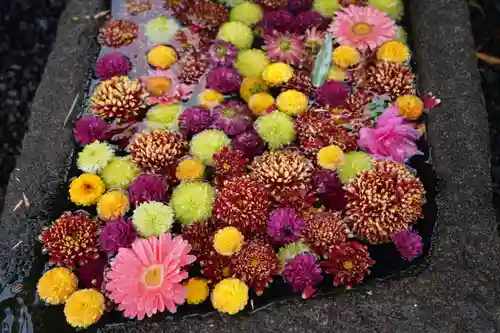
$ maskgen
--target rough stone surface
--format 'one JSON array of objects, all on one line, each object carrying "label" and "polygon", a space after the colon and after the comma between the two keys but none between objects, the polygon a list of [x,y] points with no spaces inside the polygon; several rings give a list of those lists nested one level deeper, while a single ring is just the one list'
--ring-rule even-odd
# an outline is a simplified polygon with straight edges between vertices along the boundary
[{"label": "rough stone surface", "polygon": [[[500,331],[500,250],[491,201],[487,118],[481,93],[466,4],[463,0],[410,0],[415,56],[420,77],[419,85],[422,92],[433,92],[443,100],[443,105],[431,113],[428,128],[433,160],[439,180],[437,240],[426,271],[419,275],[390,282],[372,283],[358,290],[335,297],[275,304],[251,315],[231,317],[216,315],[206,317],[165,320],[148,320],[104,327],[99,330],[106,333],[213,332],[343,332],[452,333],[469,332],[486,333]],[[85,47],[65,44],[59,40],[57,47],[63,46],[65,62],[52,58],[45,74],[55,81],[43,83],[34,106],[51,113],[51,117],[36,115],[40,112],[33,112],[30,131],[24,141],[24,151],[18,163],[22,168],[16,176],[23,180],[21,184],[11,183],[6,204],[7,209],[0,225],[4,234],[12,223],[28,224],[22,217],[9,215],[10,208],[18,201],[22,191],[28,192],[34,203],[32,214],[43,210],[45,199],[58,181],[58,166],[64,162],[69,150],[69,131],[61,128],[61,123],[76,91],[80,88],[77,74],[89,65]],[[0,257],[17,255],[21,258],[31,251],[22,244],[15,251],[9,250],[20,237],[33,236],[29,233],[3,240]],[[51,127],[42,133],[37,131],[36,124],[48,123]],[[74,0],[69,10],[77,10],[79,1]],[[7,276],[16,270],[7,270]],[[89,1],[97,6],[99,1]]]}]

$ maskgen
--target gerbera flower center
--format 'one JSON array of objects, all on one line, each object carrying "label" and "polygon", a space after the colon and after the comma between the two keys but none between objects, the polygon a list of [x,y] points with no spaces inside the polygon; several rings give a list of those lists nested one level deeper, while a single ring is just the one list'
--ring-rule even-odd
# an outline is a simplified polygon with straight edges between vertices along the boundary
[{"label": "gerbera flower center", "polygon": [[354,268],[354,265],[352,261],[344,261],[343,264],[343,268],[347,270],[352,270],[350,269]]},{"label": "gerbera flower center", "polygon": [[278,43],[281,51],[287,51],[291,49],[291,47],[292,43],[290,39],[286,38],[281,38]]},{"label": "gerbera flower center", "polygon": [[217,46],[216,49],[216,55],[218,58],[222,58],[226,56],[227,54],[227,50],[226,48],[221,46]]},{"label": "gerbera flower center", "polygon": [[229,118],[233,118],[236,114],[235,110],[231,108],[227,108],[223,110],[222,113],[225,117]]},{"label": "gerbera flower center", "polygon": [[371,34],[373,30],[373,26],[370,24],[363,22],[353,24],[352,31],[356,36],[365,36]]},{"label": "gerbera flower center", "polygon": [[162,284],[163,280],[163,266],[161,265],[157,265],[155,266],[150,267],[145,271],[144,275],[143,280],[146,285],[151,288],[155,288],[160,286]]}]

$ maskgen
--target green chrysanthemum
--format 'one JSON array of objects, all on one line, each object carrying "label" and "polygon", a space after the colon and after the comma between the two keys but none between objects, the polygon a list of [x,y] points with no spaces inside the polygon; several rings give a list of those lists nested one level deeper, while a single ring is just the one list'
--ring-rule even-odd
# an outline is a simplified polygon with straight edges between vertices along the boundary
[{"label": "green chrysanthemum", "polygon": [[302,242],[300,241],[296,241],[298,242],[291,243],[284,246],[279,249],[278,253],[278,257],[283,268],[287,261],[291,260],[297,255],[304,252],[310,252],[310,250],[308,246]]},{"label": "green chrysanthemum", "polygon": [[157,236],[162,233],[170,231],[171,228],[174,221],[174,213],[171,207],[160,202],[156,202],[152,202],[144,203],[138,206],[134,211],[132,218],[133,223],[137,231],[144,237]]},{"label": "green chrysanthemum", "polygon": [[368,0],[368,5],[376,8],[386,13],[393,19],[397,21],[398,21],[402,18],[404,11],[404,4],[402,0]]},{"label": "green chrysanthemum", "polygon": [[183,109],[181,104],[159,104],[150,108],[146,116],[145,123],[150,129],[155,130],[159,130],[178,131],[179,127],[179,117]]},{"label": "green chrysanthemum", "polygon": [[168,18],[164,16],[161,16],[150,20],[145,26],[145,34],[152,43],[157,44],[168,44],[172,39],[180,28],[180,26],[176,20]]},{"label": "green chrysanthemum", "polygon": [[265,69],[270,63],[269,59],[266,54],[263,50],[255,49],[248,49],[240,52],[237,57],[235,64],[235,68],[239,71],[240,74],[246,77],[260,77]]},{"label": "green chrysanthemum", "polygon": [[77,165],[80,170],[86,173],[95,174],[101,171],[110,161],[114,155],[114,150],[108,143],[96,141],[92,143],[85,146],[78,156]]},{"label": "green chrysanthemum", "polygon": [[275,111],[267,115],[261,116],[255,121],[255,128],[260,137],[267,143],[270,149],[279,149],[291,143],[295,140],[296,134],[292,117],[282,112]]},{"label": "green chrysanthemum", "polygon": [[106,186],[106,188],[110,189],[117,188],[126,189],[138,175],[140,172],[139,168],[135,165],[130,156],[126,156],[124,157],[113,157],[107,165],[101,171],[100,175]]},{"label": "green chrysanthemum", "polygon": [[403,27],[399,26],[398,26],[395,39],[396,40],[401,42],[407,44],[407,33]]},{"label": "green chrysanthemum", "polygon": [[212,208],[214,201],[214,191],[209,183],[198,181],[194,181],[192,182],[184,182],[175,188],[172,194],[171,205],[174,211],[176,219],[178,219],[182,224],[187,225],[197,222],[201,222],[210,218],[212,214]]},{"label": "green chrysanthemum", "polygon": [[230,21],[237,21],[242,22],[249,26],[253,26],[262,20],[263,16],[263,12],[262,8],[258,5],[254,3],[248,2],[243,2],[231,10],[230,15]]},{"label": "green chrysanthemum", "polygon": [[358,173],[372,168],[372,157],[364,152],[348,152],[344,154],[344,163],[339,167],[338,172],[339,177],[342,183],[345,183],[354,178]]},{"label": "green chrysanthemum", "polygon": [[235,21],[231,21],[225,23],[221,26],[217,35],[217,39],[226,41],[234,45],[239,49],[242,50],[250,48],[253,42],[254,37],[253,34],[252,29],[245,24],[241,22]]},{"label": "green chrysanthemum", "polygon": [[324,17],[331,18],[334,14],[341,6],[338,1],[339,0],[314,0],[312,9],[320,14]]},{"label": "green chrysanthemum", "polygon": [[190,154],[198,159],[206,165],[213,165],[213,154],[220,151],[224,146],[229,146],[231,141],[228,137],[223,131],[217,130],[205,130],[195,135],[192,139],[190,143]]}]

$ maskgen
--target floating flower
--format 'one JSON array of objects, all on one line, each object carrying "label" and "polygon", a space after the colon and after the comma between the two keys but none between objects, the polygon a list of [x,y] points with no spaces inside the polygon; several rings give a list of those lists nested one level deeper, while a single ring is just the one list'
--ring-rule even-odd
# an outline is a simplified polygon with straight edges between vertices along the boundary
[{"label": "floating flower", "polygon": [[132,221],[136,229],[143,237],[158,236],[163,233],[169,232],[174,221],[174,213],[172,207],[171,207],[160,202],[153,201],[141,204],[135,209],[132,217]]},{"label": "floating flower", "polygon": [[178,163],[176,170],[176,174],[177,179],[182,180],[191,180],[202,179],[205,171],[205,165],[201,161],[196,158],[184,158]]},{"label": "floating flower", "polygon": [[188,85],[195,84],[199,83],[200,79],[207,73],[211,66],[206,56],[199,53],[188,53],[182,57],[178,63],[179,69],[179,73],[178,77],[181,82]]},{"label": "floating flower", "polygon": [[291,284],[294,291],[303,293],[302,298],[308,298],[314,294],[318,283],[323,280],[321,266],[317,262],[316,257],[312,254],[308,253],[301,253],[286,263],[284,267],[283,276],[285,280]]},{"label": "floating flower", "polygon": [[289,65],[281,62],[277,62],[269,65],[265,68],[262,74],[262,78],[263,78],[265,82],[272,86],[278,86],[287,82],[293,77],[294,72],[293,68]]},{"label": "floating flower", "polygon": [[339,44],[353,46],[363,51],[369,49],[374,50],[383,43],[391,40],[395,37],[396,31],[396,26],[386,13],[380,11],[372,7],[364,7],[352,5],[336,12],[335,18],[329,28],[329,31]]},{"label": "floating flower", "polygon": [[210,31],[214,31],[225,22],[228,21],[228,10],[221,4],[203,0],[189,0],[187,8],[182,9],[181,11],[177,13],[177,17],[183,25],[190,26],[196,26],[202,29]]},{"label": "floating flower", "polygon": [[344,184],[355,177],[358,173],[363,172],[372,168],[373,157],[363,152],[352,151],[344,154],[344,163],[339,167],[338,172],[339,177],[342,183]]},{"label": "floating flower", "polygon": [[322,105],[336,107],[345,105],[347,99],[349,95],[349,89],[347,85],[338,82],[328,81],[321,86],[317,91],[316,102]]},{"label": "floating flower", "polygon": [[190,143],[190,154],[199,159],[203,163],[207,165],[213,165],[213,154],[219,151],[224,147],[230,145],[230,140],[225,133],[219,130],[205,130],[195,135],[192,139]]},{"label": "floating flower", "polygon": [[347,203],[345,196],[345,192],[341,186],[340,180],[336,172],[325,169],[320,170],[316,170],[312,177],[312,186],[315,190],[317,194],[322,205],[333,210],[343,210]]},{"label": "floating flower", "polygon": [[180,236],[172,237],[171,233],[163,233],[156,237],[152,237],[144,240],[139,239],[134,242],[131,249],[121,248],[111,264],[111,269],[107,275],[106,289],[109,293],[109,298],[118,304],[118,309],[124,311],[124,316],[128,318],[137,317],[140,321],[146,316],[150,317],[156,313],[160,313],[166,310],[173,313],[177,310],[176,305],[184,303],[187,292],[180,282],[188,277],[188,272],[182,269],[196,260],[196,256],[189,255],[190,245]]},{"label": "floating flower", "polygon": [[350,289],[355,284],[359,284],[364,279],[365,275],[370,273],[369,267],[375,264],[375,261],[370,258],[369,255],[368,248],[355,241],[345,242],[334,246],[329,255],[327,260],[320,263],[324,267],[327,274],[332,274],[335,276],[333,282],[334,286],[344,285],[346,289]]},{"label": "floating flower", "polygon": [[103,181],[99,176],[91,174],[83,174],[78,177],[72,180],[69,187],[69,193],[71,201],[78,205],[83,206],[88,206],[96,204],[101,196],[105,191],[105,185]]},{"label": "floating flower", "polygon": [[[198,103],[201,107],[206,109],[210,109],[210,110],[214,108],[224,101],[224,95],[218,91],[213,89],[206,89],[202,91],[201,91],[197,99]],[[197,110],[200,111],[202,110]]]},{"label": "floating flower", "polygon": [[213,42],[213,40],[209,31],[197,29],[196,27],[192,26],[190,27],[184,27],[178,30],[175,37],[175,41],[177,45],[176,50],[181,58],[185,57],[188,53],[203,53],[207,51]]},{"label": "floating flower", "polygon": [[310,10],[312,6],[312,0],[289,0],[289,7],[292,12],[297,13],[298,13]]},{"label": "floating flower", "polygon": [[45,302],[52,305],[63,304],[78,288],[78,281],[76,275],[67,268],[63,267],[56,267],[44,273],[37,284],[37,292],[41,299]]},{"label": "floating flower", "polygon": [[114,155],[114,149],[110,145],[105,142],[94,141],[83,148],[83,149],[78,155],[77,164],[79,169],[84,172],[91,174],[95,174],[102,170],[109,162]]},{"label": "floating flower", "polygon": [[357,82],[359,86],[370,90],[379,95],[384,95],[386,94],[390,96],[391,100],[395,100],[399,97],[405,95],[415,95],[415,74],[411,73],[411,68],[402,64],[393,62],[378,62],[373,66],[369,67],[366,71],[366,79],[362,79]]},{"label": "floating flower", "polygon": [[278,257],[280,261],[282,269],[290,260],[291,260],[301,253],[309,253],[310,251],[309,247],[301,241],[296,241],[296,242],[284,245],[284,246],[279,248],[278,253]]},{"label": "floating flower", "polygon": [[172,47],[163,45],[159,45],[154,47],[148,52],[147,56],[147,60],[150,65],[161,70],[168,70],[177,60],[177,55],[175,51]]},{"label": "floating flower", "polygon": [[51,227],[41,232],[40,239],[43,244],[44,249],[49,255],[51,264],[63,265],[69,268],[74,268],[77,264],[82,265],[91,260],[96,259],[99,255],[98,243],[96,238],[99,234],[99,227],[97,223],[85,215],[74,215],[70,213],[66,213],[60,216]]},{"label": "floating flower", "polygon": [[317,254],[321,256],[327,256],[330,250],[337,244],[344,243],[347,239],[347,234],[349,230],[342,218],[341,213],[335,212],[315,212],[307,215],[304,220],[305,224],[305,228],[303,232],[303,236],[306,244]]},{"label": "floating flower", "polygon": [[182,229],[182,235],[185,240],[191,245],[192,249],[192,253],[196,255],[200,259],[206,254],[212,252],[212,232],[213,230],[211,221],[204,221],[206,222],[194,223],[188,225],[184,225]]},{"label": "floating flower", "polygon": [[282,91],[291,90],[295,90],[301,92],[306,95],[310,95],[317,89],[312,85],[311,76],[307,70],[301,69],[295,71],[293,76],[288,82],[284,83],[281,87]]},{"label": "floating flower", "polygon": [[376,8],[382,12],[384,12],[388,14],[391,18],[395,20],[399,20],[402,18],[404,11],[404,5],[403,1],[399,0],[368,0],[368,5]]},{"label": "floating flower", "polygon": [[225,41],[234,45],[239,49],[242,50],[250,48],[253,42],[253,33],[250,27],[245,24],[241,22],[235,21],[230,21],[232,22],[227,22],[221,25],[217,35],[217,39]]},{"label": "floating flower", "polygon": [[127,219],[116,219],[118,220],[109,221],[106,223],[99,236],[99,243],[101,248],[106,252],[113,254],[117,253],[120,248],[129,248],[137,236],[136,232],[133,225],[131,221]]},{"label": "floating flower", "polygon": [[308,97],[303,93],[299,91],[295,90],[286,90],[279,95],[276,100],[276,105],[280,111],[292,116],[298,115],[304,113],[308,107],[309,101]]},{"label": "floating flower", "polygon": [[179,131],[179,118],[183,111],[183,108],[181,104],[159,104],[150,108],[147,113],[144,122],[148,127],[150,129],[154,130]]},{"label": "floating flower", "polygon": [[398,114],[409,120],[416,120],[422,116],[424,108],[424,104],[422,100],[418,97],[414,95],[405,95],[397,98],[396,105],[399,111]]},{"label": "floating flower", "polygon": [[105,308],[105,297],[98,291],[94,289],[83,289],[74,293],[67,301],[64,308],[64,312],[67,321],[72,327],[79,328],[86,328],[95,323],[100,319],[104,312]]},{"label": "floating flower", "polygon": [[377,53],[377,59],[383,61],[387,61],[400,63],[404,63],[409,59],[410,55],[410,50],[408,46],[401,42],[397,41],[390,41],[383,44],[378,48]]},{"label": "floating flower", "polygon": [[130,206],[129,201],[127,194],[120,190],[111,190],[100,197],[97,203],[97,212],[100,219],[104,221],[112,220],[117,219],[123,217],[128,210]]},{"label": "floating flower", "polygon": [[257,4],[250,2],[245,1],[238,5],[233,8],[230,12],[229,17],[230,21],[238,21],[243,23],[251,27],[256,25],[258,23],[263,19],[263,11],[261,7]]},{"label": "floating flower", "polygon": [[268,235],[270,236],[274,243],[282,245],[283,244],[293,243],[299,239],[303,230],[304,226],[304,222],[299,218],[294,210],[289,208],[281,208],[274,211],[270,214],[267,230]]},{"label": "floating flower", "polygon": [[179,118],[180,126],[181,131],[187,135],[191,135],[196,134],[204,130],[210,126],[213,122],[213,117],[211,111],[203,107],[194,107],[190,107],[185,109]]},{"label": "floating flower", "polygon": [[231,44],[225,41],[217,40],[210,46],[209,51],[212,63],[217,66],[231,66],[234,62],[239,51]]},{"label": "floating flower", "polygon": [[224,279],[231,277],[232,273],[230,267],[231,257],[225,256],[220,255],[215,253],[209,253],[211,254],[200,256],[199,260],[202,272],[203,275],[209,279],[209,284],[215,284]]},{"label": "floating flower", "polygon": [[403,163],[411,157],[419,152],[415,141],[420,138],[421,134],[411,123],[405,121],[403,117],[398,116],[399,111],[397,107],[393,107],[386,110],[378,119],[374,128],[362,128],[359,133],[358,145],[364,150],[373,155],[392,158],[395,162]]},{"label": "floating flower", "polygon": [[258,116],[266,113],[274,107],[275,101],[274,97],[270,94],[266,92],[258,92],[250,97],[248,101],[248,105],[254,115]]},{"label": "floating flower", "polygon": [[251,126],[252,122],[251,116],[251,112],[247,105],[242,102],[238,100],[231,100],[222,103],[214,109],[214,121],[213,126],[223,131],[228,135],[233,136],[245,131],[245,130]]},{"label": "floating flower", "polygon": [[188,225],[197,222],[207,221],[212,215],[212,204],[213,206],[215,196],[213,188],[207,183],[199,181],[194,181],[190,182],[184,182],[175,188],[172,194],[171,201],[171,205],[174,211],[176,219],[180,221],[184,225]]},{"label": "floating flower", "polygon": [[281,33],[274,30],[272,34],[266,34],[264,37],[264,44],[263,49],[266,50],[268,55],[271,60],[286,63],[294,66],[298,66],[302,62],[306,55],[304,49],[303,38],[300,36],[294,35],[290,33]]},{"label": "floating flower", "polygon": [[237,228],[233,227],[226,227],[217,231],[214,236],[213,242],[213,246],[217,253],[221,255],[227,256],[231,256],[240,251],[243,245],[244,239],[243,235]]},{"label": "floating flower", "polygon": [[132,68],[130,61],[126,57],[119,53],[109,53],[99,58],[95,65],[95,74],[102,80],[106,80],[110,79],[115,76],[122,76],[127,74]]},{"label": "floating flower", "polygon": [[233,138],[231,144],[234,149],[238,150],[243,152],[246,157],[251,158],[261,154],[264,150],[264,144],[256,132],[252,129],[239,134]]},{"label": "floating flower", "polygon": [[193,304],[195,305],[200,304],[208,298],[209,294],[209,289],[208,284],[205,279],[197,277],[193,277],[184,282],[183,285],[187,292],[186,299],[187,304]]},{"label": "floating flower", "polygon": [[347,77],[347,74],[345,70],[335,65],[331,67],[327,74],[327,81],[343,82],[346,81]]},{"label": "floating flower", "polygon": [[145,26],[144,29],[145,36],[148,38],[151,43],[158,44],[166,44],[170,43],[173,38],[176,34],[180,27],[176,20],[168,18],[164,16],[160,16],[155,18],[148,21]]},{"label": "floating flower", "polygon": [[322,29],[329,23],[322,15],[317,12],[313,11],[307,11],[298,14],[294,19],[292,28],[296,34],[304,34],[307,29],[316,28]]},{"label": "floating flower", "polygon": [[312,9],[317,12],[321,14],[323,17],[330,18],[334,15],[337,10],[341,7],[338,1],[336,0],[314,0],[313,2]]},{"label": "floating flower", "polygon": [[[425,197],[425,191],[421,181],[408,171],[404,165],[391,161],[386,160],[373,162],[373,169],[359,173],[356,177],[344,186],[349,199],[346,209],[346,216],[355,234],[373,244],[377,244],[390,241],[393,234],[399,231],[408,229],[422,215],[422,207]],[[377,187],[377,191],[372,190]]]},{"label": "floating flower", "polygon": [[279,275],[279,261],[272,247],[258,241],[251,241],[244,246],[240,251],[233,256],[231,266],[235,276],[239,278],[255,290],[257,295],[261,295],[270,282],[272,282],[272,275]]},{"label": "floating flower", "polygon": [[396,233],[391,237],[393,242],[403,258],[410,261],[422,254],[423,244],[421,236],[417,233],[413,231],[409,230],[403,230]]},{"label": "floating flower", "polygon": [[266,92],[270,89],[269,88],[265,82],[260,78],[260,74],[259,73],[258,77],[245,77],[242,82],[240,86],[240,95],[247,103],[251,97],[255,94],[256,94],[260,92]]},{"label": "floating flower", "polygon": [[317,55],[321,49],[325,40],[326,36],[324,32],[323,31],[319,31],[316,27],[313,27],[313,28],[306,30],[305,37],[305,48],[308,53],[313,56]]},{"label": "floating flower", "polygon": [[213,157],[214,165],[217,174],[225,178],[229,178],[241,176],[245,173],[245,167],[248,161],[243,152],[238,150],[234,150],[227,147],[224,147],[221,151],[215,153]]},{"label": "floating flower", "polygon": [[108,124],[104,120],[97,116],[93,115],[86,115],[79,119],[75,124],[73,131],[74,136],[76,141],[81,145],[86,145],[96,141],[104,140],[108,138],[107,131],[108,133]]},{"label": "floating flower", "polygon": [[128,13],[132,15],[137,15],[137,14],[149,11],[152,7],[150,0],[126,0],[125,2],[125,6],[127,10]]},{"label": "floating flower", "polygon": [[234,69],[229,67],[216,67],[208,72],[207,79],[207,88],[215,90],[224,94],[228,94],[230,93],[237,92],[241,83],[242,79],[238,72]]},{"label": "floating flower", "polygon": [[335,145],[330,145],[321,149],[320,149],[317,155],[317,161],[318,165],[325,169],[335,170],[344,163],[344,154],[342,150],[339,146]]},{"label": "floating flower", "polygon": [[138,175],[140,171],[132,160],[130,156],[126,156],[124,157],[116,157],[112,158],[110,162],[103,169],[100,174],[105,184],[108,189],[115,188],[126,189],[133,181]]},{"label": "floating flower", "polygon": [[227,313],[231,315],[235,314],[244,309],[248,301],[248,286],[242,281],[235,278],[227,278],[218,283],[214,288],[211,295],[211,301],[213,306],[217,311]]},{"label": "floating flower", "polygon": [[108,264],[108,260],[106,256],[101,255],[96,259],[92,260],[83,265],[78,267],[77,271],[77,275],[79,280],[80,285],[84,288],[94,288],[100,291],[103,284],[104,278],[104,272]]},{"label": "floating flower", "polygon": [[275,30],[280,32],[284,32],[289,30],[291,26],[294,19],[293,14],[288,11],[284,9],[279,9],[281,10],[269,11],[264,13],[263,19],[259,25],[262,27],[264,33],[270,33]]},{"label": "floating flower", "polygon": [[352,46],[346,45],[341,45],[334,49],[332,56],[332,61],[338,66],[342,68],[348,68],[357,65],[360,61],[361,56],[358,50]]},{"label": "floating flower", "polygon": [[[238,55],[234,66],[242,76],[247,77],[260,77],[265,69],[270,63],[269,59],[267,55],[263,50],[257,49],[248,49],[246,50],[242,50]],[[261,91],[268,91],[266,90],[260,90],[253,93]]]},{"label": "floating flower", "polygon": [[290,116],[282,112],[275,111],[267,115],[260,116],[255,122],[255,128],[260,137],[266,142],[270,149],[278,149],[290,144],[295,140],[296,136],[293,120]]},{"label": "floating flower", "polygon": [[111,19],[102,27],[100,29],[98,37],[98,41],[100,45],[113,48],[117,48],[131,44],[137,38],[139,27],[136,23],[124,20],[117,20]]}]

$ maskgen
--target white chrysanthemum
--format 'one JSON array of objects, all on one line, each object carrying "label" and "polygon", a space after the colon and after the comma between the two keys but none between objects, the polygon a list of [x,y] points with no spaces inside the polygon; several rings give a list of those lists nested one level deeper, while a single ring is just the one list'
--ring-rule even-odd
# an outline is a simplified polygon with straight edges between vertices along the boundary
[{"label": "white chrysanthemum", "polygon": [[170,230],[174,221],[174,214],[173,209],[169,206],[160,202],[156,202],[152,202],[144,203],[138,206],[134,211],[132,218],[133,223],[139,233],[144,237],[157,236]]},{"label": "white chrysanthemum", "polygon": [[177,32],[180,28],[180,26],[176,20],[168,18],[164,16],[160,16],[149,21],[145,26],[145,34],[149,40],[153,43],[158,44],[168,44],[173,38]]},{"label": "white chrysanthemum", "polygon": [[95,174],[101,171],[109,162],[113,158],[114,154],[114,150],[108,143],[96,141],[86,146],[85,146],[78,156],[77,165],[80,170],[86,173]]}]

